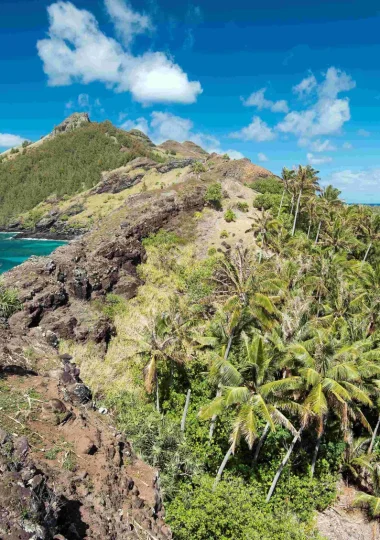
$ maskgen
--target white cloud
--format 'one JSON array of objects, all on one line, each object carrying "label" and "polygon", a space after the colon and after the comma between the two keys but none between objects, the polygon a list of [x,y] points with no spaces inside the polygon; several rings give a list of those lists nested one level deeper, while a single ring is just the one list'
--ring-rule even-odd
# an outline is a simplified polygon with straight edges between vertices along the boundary
[{"label": "white cloud", "polygon": [[349,170],[336,171],[323,181],[324,184],[332,184],[342,190],[344,197],[351,202],[357,202],[380,203],[380,168],[373,168],[375,169],[353,170],[347,169]]},{"label": "white cloud", "polygon": [[352,149],[353,147],[351,143],[349,142],[344,142],[342,146],[343,149]]},{"label": "white cloud", "polygon": [[298,142],[299,146],[305,147],[305,146],[309,147],[312,151],[319,153],[320,152],[332,151],[336,151],[337,147],[335,146],[327,139],[323,141],[319,139],[312,141],[308,139],[301,138]]},{"label": "white cloud", "polygon": [[147,120],[143,117],[141,117],[136,119],[136,121],[128,120],[123,123],[120,127],[128,131],[134,129],[140,130],[141,131],[147,135],[148,135],[149,131],[149,126]]},{"label": "white cloud", "polygon": [[10,134],[4,133],[0,133],[0,147],[5,148],[10,148],[12,147],[21,145],[24,140],[26,140],[17,135]]},{"label": "white cloud", "polygon": [[152,29],[153,27],[151,20],[147,15],[138,13],[132,10],[128,4],[122,0],[104,0],[106,8],[115,27],[117,34],[126,46],[129,46],[135,35],[140,34]]},{"label": "white cloud", "polygon": [[78,105],[82,108],[88,108],[90,104],[90,98],[88,94],[87,94],[81,93],[83,94],[79,94],[78,99]]},{"label": "white cloud", "polygon": [[314,75],[313,74],[308,77],[303,79],[299,84],[293,87],[293,92],[297,94],[301,98],[302,98],[308,95],[314,90],[317,85],[317,81]]},{"label": "white cloud", "polygon": [[200,132],[193,132],[193,122],[189,119],[177,116],[167,112],[153,111],[150,116],[149,122],[146,118],[141,117],[136,120],[126,120],[120,127],[127,130],[134,129],[138,129],[142,131],[152,139],[154,143],[159,144],[167,140],[173,140],[181,142],[187,141],[191,141],[205,149],[208,153],[228,154],[231,159],[240,159],[244,157],[242,153],[233,149],[223,150],[220,142],[216,137]]},{"label": "white cloud", "polygon": [[344,123],[350,119],[350,111],[348,98],[337,98],[339,93],[354,88],[355,83],[349,75],[331,66],[325,74],[325,79],[317,87],[317,100],[314,105],[304,110],[291,112],[277,125],[277,129],[283,133],[291,133],[302,138],[311,138],[316,136],[339,133]]},{"label": "white cloud", "polygon": [[260,162],[264,162],[268,161],[268,160],[267,156],[263,153],[258,153],[257,157]]},{"label": "white cloud", "polygon": [[[69,85],[75,82],[86,84],[98,81],[117,92],[130,91],[134,99],[144,104],[156,102],[191,103],[195,102],[202,89],[199,81],[189,81],[187,74],[170,58],[161,52],[147,52],[137,57],[124,50],[120,43],[104,34],[99,28],[98,23],[94,16],[86,10],[79,10],[72,3],[60,1],[48,6],[49,24],[48,38],[37,41],[37,49],[50,85],[57,86]],[[113,9],[117,7],[131,11],[123,3],[112,0]],[[134,27],[133,23],[130,31],[133,36]],[[118,20],[121,21],[121,16],[118,10],[119,16]]]},{"label": "white cloud", "polygon": [[260,142],[266,141],[273,140],[276,136],[272,129],[263,121],[258,117],[253,117],[252,122],[247,126],[236,132],[231,133],[230,137],[247,141],[250,140],[254,140]]},{"label": "white cloud", "polygon": [[151,127],[153,130],[154,136],[154,140],[160,143],[170,139],[182,142],[188,138],[192,128],[193,128],[193,124],[191,120],[176,116],[170,113],[158,112],[153,112],[151,115]]},{"label": "white cloud", "polygon": [[315,155],[311,153],[307,153],[307,159],[309,163],[313,165],[317,165],[329,163],[332,161],[332,158],[328,156],[313,156]]},{"label": "white cloud", "polygon": [[357,132],[359,136],[364,137],[368,137],[370,136],[370,132],[364,129],[359,129],[358,132]]},{"label": "white cloud", "polygon": [[269,109],[273,112],[278,112],[287,113],[289,109],[286,100],[273,101],[266,99],[265,96],[266,88],[262,88],[256,92],[252,93],[246,100],[242,99],[244,106],[255,106],[259,110],[265,109]]},{"label": "white cloud", "polygon": [[241,152],[231,149],[229,149],[224,152],[221,151],[217,152],[222,154],[226,153],[231,159],[235,160],[239,159],[243,159],[245,157]]}]

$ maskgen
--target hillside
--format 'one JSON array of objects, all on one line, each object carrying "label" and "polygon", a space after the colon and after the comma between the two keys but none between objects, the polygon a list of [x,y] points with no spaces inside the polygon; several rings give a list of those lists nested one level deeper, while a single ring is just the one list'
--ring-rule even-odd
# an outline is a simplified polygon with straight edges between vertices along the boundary
[{"label": "hillside", "polygon": [[[48,192],[16,221],[19,230],[77,236],[46,258],[33,258],[5,273],[0,294],[0,523],[4,530],[25,538],[96,538],[134,538],[191,540],[320,540],[317,525],[328,540],[351,540],[350,533],[372,535],[371,513],[379,502],[376,474],[380,451],[378,396],[380,368],[380,216],[365,207],[344,205],[335,187],[320,188],[317,171],[308,166],[284,171],[282,180],[246,159],[234,161],[187,144],[169,141],[157,148],[142,132],[122,132],[108,124],[87,124],[52,138],[33,150],[0,165],[8,167],[33,154],[44,155],[27,178],[33,183],[60,152],[65,147],[73,177],[77,151],[84,160],[85,152],[74,144],[95,144],[81,170],[89,184],[75,186],[70,194]],[[109,162],[95,169],[95,146]],[[52,501],[45,511],[40,499]],[[24,493],[23,505],[14,502]]]},{"label": "hillside", "polygon": [[0,224],[4,225],[22,213],[31,209],[49,197],[59,200],[90,188],[100,181],[102,171],[111,170],[124,165],[136,157],[143,156],[159,161],[163,159],[158,153],[152,153],[149,147],[124,131],[116,128],[108,121],[100,124],[80,121],[76,123],[74,114],[70,122],[65,121],[37,146],[32,145],[23,149],[18,154],[8,155],[0,164]]}]

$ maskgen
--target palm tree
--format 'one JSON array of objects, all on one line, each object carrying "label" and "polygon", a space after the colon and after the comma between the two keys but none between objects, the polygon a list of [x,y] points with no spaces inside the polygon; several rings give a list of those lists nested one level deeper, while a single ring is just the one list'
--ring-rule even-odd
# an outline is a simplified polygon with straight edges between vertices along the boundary
[{"label": "palm tree", "polygon": [[294,236],[295,231],[299,212],[300,210],[300,205],[302,194],[307,192],[312,193],[319,190],[318,180],[319,180],[317,175],[319,171],[314,170],[311,166],[303,166],[299,165],[296,175],[296,182],[298,193],[296,208],[294,218],[292,230],[292,236]]},{"label": "palm tree", "polygon": [[276,422],[283,425],[293,433],[297,432],[279,408],[298,410],[298,405],[290,400],[282,400],[278,397],[284,389],[294,388],[293,378],[273,380],[273,371],[272,358],[264,352],[265,347],[261,336],[255,335],[250,344],[247,337],[244,338],[247,356],[246,361],[239,371],[228,370],[230,379],[235,379],[235,386],[223,386],[221,395],[216,397],[212,402],[202,408],[199,415],[202,420],[221,414],[223,410],[233,407],[235,411],[235,418],[230,438],[230,445],[217,474],[214,486],[218,483],[229,458],[234,452],[241,438],[243,436],[251,450],[253,445],[258,436],[258,426],[262,420],[269,424],[270,429],[274,430]]},{"label": "palm tree", "polygon": [[278,232],[280,224],[278,220],[274,219],[271,213],[262,209],[260,214],[255,218],[255,222],[252,226],[252,231],[254,232],[254,236],[260,245],[259,262],[260,264],[262,261],[263,253],[264,249],[268,243],[268,238],[275,235],[273,234]]},{"label": "palm tree", "polygon": [[354,503],[355,505],[367,508],[372,518],[380,518],[380,473],[379,466],[377,463],[372,469],[372,476],[373,494],[370,494],[362,492],[358,494],[355,498]]},{"label": "palm tree", "polygon": [[343,431],[348,429],[348,415],[362,422],[365,428],[370,429],[367,419],[360,410],[355,407],[356,403],[372,407],[372,401],[368,392],[363,385],[364,380],[361,373],[360,364],[356,361],[362,351],[363,345],[342,343],[337,340],[332,333],[325,330],[317,330],[314,337],[305,344],[300,343],[290,346],[288,350],[290,358],[286,358],[287,368],[296,369],[297,374],[302,380],[301,386],[304,393],[304,404],[310,411],[317,422],[317,439],[314,451],[311,468],[311,476],[313,476],[321,439],[323,435],[327,416],[335,415],[339,418]]},{"label": "palm tree", "polygon": [[285,167],[282,169],[282,173],[281,176],[283,181],[284,187],[281,199],[277,217],[278,218],[280,217],[284,199],[286,192],[290,193],[291,191],[291,187],[294,182],[295,175],[295,171],[293,169],[289,169]]}]

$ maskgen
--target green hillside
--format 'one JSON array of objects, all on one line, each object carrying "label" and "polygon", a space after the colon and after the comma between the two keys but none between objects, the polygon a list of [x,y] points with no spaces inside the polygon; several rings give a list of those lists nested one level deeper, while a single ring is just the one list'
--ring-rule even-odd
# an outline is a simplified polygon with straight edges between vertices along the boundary
[{"label": "green hillside", "polygon": [[[149,147],[124,131],[116,128],[109,121],[101,123],[89,123],[73,131],[63,133],[45,142],[36,148],[25,149],[11,159],[4,159],[0,164],[0,224],[5,224],[20,214],[31,209],[54,193],[59,197],[66,195],[72,195],[90,188],[97,184],[100,180],[102,171],[114,169],[123,165],[138,156],[147,156],[153,159],[160,160],[159,155],[153,153]],[[130,149],[127,151],[119,152],[122,147]]]}]

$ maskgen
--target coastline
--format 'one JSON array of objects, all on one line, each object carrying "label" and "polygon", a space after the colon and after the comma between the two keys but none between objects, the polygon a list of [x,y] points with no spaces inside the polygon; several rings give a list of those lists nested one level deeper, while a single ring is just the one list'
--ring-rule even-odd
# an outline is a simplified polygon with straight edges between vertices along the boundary
[{"label": "coastline", "polygon": [[23,230],[11,228],[0,227],[0,233],[10,233],[14,234],[13,238],[18,239],[47,241],[52,240],[69,242],[75,238],[77,238],[81,235],[72,235],[60,233],[53,233],[48,231],[40,232],[35,232],[31,230]]}]

